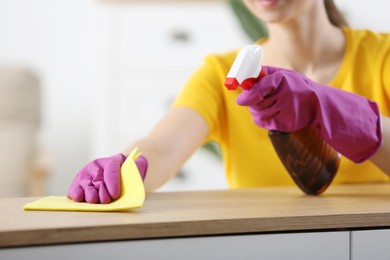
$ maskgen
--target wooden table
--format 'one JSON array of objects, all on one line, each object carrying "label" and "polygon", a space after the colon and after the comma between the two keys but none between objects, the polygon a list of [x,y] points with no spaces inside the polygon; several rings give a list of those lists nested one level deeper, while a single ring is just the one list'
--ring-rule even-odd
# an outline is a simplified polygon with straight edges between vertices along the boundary
[{"label": "wooden table", "polygon": [[[298,248],[316,247],[313,252],[307,252],[308,259],[313,259],[313,254],[322,253],[315,245],[319,243],[327,245],[324,258],[317,255],[316,259],[352,259],[365,259],[358,257],[370,255],[370,260],[376,259],[369,253],[359,252],[371,248],[353,248],[353,244],[373,241],[379,234],[382,238],[374,243],[378,248],[390,241],[390,199],[390,184],[372,184],[368,185],[354,185],[332,186],[321,196],[306,196],[295,187],[186,192],[171,192],[149,193],[143,208],[130,211],[108,213],[23,211],[23,205],[38,198],[16,198],[0,200],[1,215],[0,228],[0,259],[16,259],[24,254],[31,254],[35,247],[44,253],[46,249],[61,248],[69,255],[74,247],[81,248],[88,248],[90,254],[94,249],[122,245],[126,253],[114,248],[112,254],[122,255],[135,254],[141,259],[154,259],[145,257],[150,249],[164,244],[163,252],[156,251],[160,259],[183,259],[181,253],[195,259],[204,259],[205,253],[201,249],[192,251],[191,246],[204,243],[204,247],[211,246],[216,243],[212,248],[222,247],[218,250],[225,254],[224,259],[238,259],[230,251],[239,254],[239,250],[226,245],[241,243],[242,254],[254,255],[264,245],[260,251],[266,253],[267,259],[276,259],[284,252],[295,260],[293,253]],[[183,242],[177,252],[164,252],[170,248],[170,242],[173,248]],[[296,242],[293,249],[289,253],[288,244]],[[390,254],[390,248],[385,245],[383,249]],[[275,251],[274,258],[267,250]],[[97,260],[102,252],[97,251]],[[208,259],[217,259],[217,255]],[[45,256],[50,256],[50,249]],[[300,254],[296,259],[303,259]],[[332,256],[331,251],[338,254]],[[253,243],[254,248],[247,244]]]}]

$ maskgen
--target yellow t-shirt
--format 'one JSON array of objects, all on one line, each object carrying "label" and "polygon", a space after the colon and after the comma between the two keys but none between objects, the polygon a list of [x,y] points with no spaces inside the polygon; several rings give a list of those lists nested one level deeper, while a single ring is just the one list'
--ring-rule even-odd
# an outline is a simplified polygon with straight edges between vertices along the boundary
[{"label": "yellow t-shirt", "polygon": [[[253,123],[251,114],[246,107],[242,107],[236,104],[236,97],[241,91],[228,91],[224,85],[225,78],[238,52],[236,50],[219,55],[210,55],[205,58],[204,63],[192,76],[173,104],[174,107],[186,107],[197,111],[207,123],[210,131],[207,141],[214,141],[219,144],[224,161],[226,174],[230,187],[235,188],[294,185],[292,180],[279,159],[267,135],[268,131],[257,126]],[[346,38],[346,49],[340,69],[338,73],[329,85],[341,89],[362,95],[378,103],[381,113],[386,116],[390,116],[390,78],[385,72],[390,72],[390,35],[375,33],[365,30],[356,30],[343,28]],[[375,182],[389,181],[388,177],[369,161],[357,165],[343,156],[337,175],[332,183]]]}]

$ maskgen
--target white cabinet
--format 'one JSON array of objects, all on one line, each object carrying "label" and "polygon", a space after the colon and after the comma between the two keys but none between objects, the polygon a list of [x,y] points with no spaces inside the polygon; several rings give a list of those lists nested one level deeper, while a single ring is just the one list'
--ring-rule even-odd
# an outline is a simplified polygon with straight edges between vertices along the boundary
[{"label": "white cabinet", "polygon": [[351,260],[366,260],[368,259],[373,260],[386,260],[390,259],[390,249],[389,245],[390,237],[390,230],[375,230],[353,231],[351,233]]},{"label": "white cabinet", "polygon": [[[222,52],[241,47],[249,41],[227,3],[223,2],[159,3],[132,3],[115,5],[111,6],[109,31],[107,35],[107,57],[109,72],[101,105],[106,108],[104,120],[99,119],[96,127],[99,131],[96,148],[99,154],[116,153],[134,140],[146,134],[169,108],[170,104],[185,83],[187,79],[202,62],[206,54]],[[221,162],[216,162],[206,153],[197,152],[197,159],[190,160],[185,166],[184,170],[189,177],[172,182],[183,184],[176,185],[168,184],[167,189],[226,188]],[[216,177],[214,182],[201,181],[207,179],[211,171]],[[191,175],[198,175],[195,179],[200,180],[193,183]]]},{"label": "white cabinet", "polygon": [[349,232],[341,232],[297,233],[281,234],[251,235],[206,237],[163,239],[95,243],[38,247],[32,247],[0,250],[0,258],[4,260],[10,259],[14,260],[23,259],[54,259],[58,260],[69,259],[92,259],[96,260],[117,259],[143,259],[180,260],[185,259],[189,260],[208,259],[212,260],[217,259],[231,260],[244,259],[257,259],[278,260],[282,259],[297,260],[349,260]]}]

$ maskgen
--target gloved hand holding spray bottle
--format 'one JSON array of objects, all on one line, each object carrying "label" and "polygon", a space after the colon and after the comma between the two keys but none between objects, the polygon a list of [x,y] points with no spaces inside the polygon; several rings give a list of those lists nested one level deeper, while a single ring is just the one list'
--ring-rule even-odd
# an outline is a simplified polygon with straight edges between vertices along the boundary
[{"label": "gloved hand holding spray bottle", "polygon": [[248,106],[254,121],[258,125],[269,130],[269,137],[281,161],[294,181],[302,191],[308,194],[319,194],[325,191],[336,175],[340,161],[340,153],[351,160],[358,163],[367,159],[376,152],[382,141],[379,111],[377,104],[359,95],[319,84],[307,78],[301,74],[290,70],[261,66],[263,51],[262,47],[258,45],[249,45],[240,50],[226,78],[225,85],[230,90],[236,90],[239,86],[244,90],[237,98],[237,103],[244,106]]}]

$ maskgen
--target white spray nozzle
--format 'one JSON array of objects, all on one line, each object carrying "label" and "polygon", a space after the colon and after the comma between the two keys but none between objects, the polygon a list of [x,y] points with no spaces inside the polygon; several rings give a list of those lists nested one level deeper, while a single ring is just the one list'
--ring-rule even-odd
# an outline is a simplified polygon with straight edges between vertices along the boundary
[{"label": "white spray nozzle", "polygon": [[234,90],[241,86],[245,90],[251,88],[258,78],[262,76],[266,72],[262,68],[261,64],[263,57],[263,48],[258,45],[247,45],[240,50],[229,72],[225,81],[225,86],[230,90]]}]

